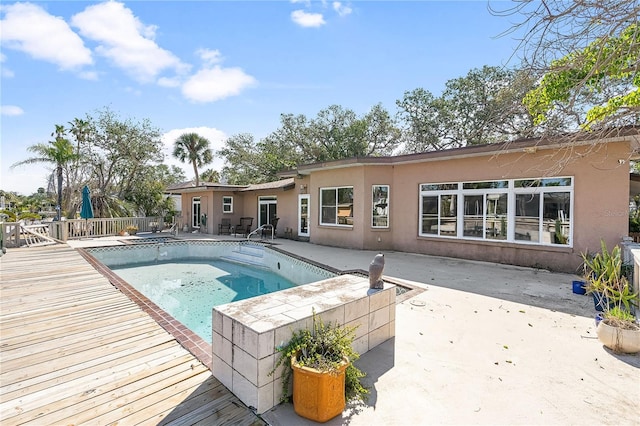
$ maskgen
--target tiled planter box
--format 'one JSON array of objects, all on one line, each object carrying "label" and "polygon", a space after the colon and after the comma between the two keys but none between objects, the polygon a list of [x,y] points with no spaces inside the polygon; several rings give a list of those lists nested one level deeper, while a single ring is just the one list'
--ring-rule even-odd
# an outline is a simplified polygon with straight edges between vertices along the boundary
[{"label": "tiled planter box", "polygon": [[385,283],[385,288],[380,290],[370,290],[368,278],[351,275],[344,275],[246,300],[219,306],[213,309],[213,375],[247,405],[254,408],[260,415],[279,403],[282,391],[279,371],[269,377],[277,358],[276,347],[288,341],[293,331],[309,327],[312,320],[312,309],[327,323],[358,325],[354,347],[361,355],[395,335],[395,309],[396,297],[395,286]]}]

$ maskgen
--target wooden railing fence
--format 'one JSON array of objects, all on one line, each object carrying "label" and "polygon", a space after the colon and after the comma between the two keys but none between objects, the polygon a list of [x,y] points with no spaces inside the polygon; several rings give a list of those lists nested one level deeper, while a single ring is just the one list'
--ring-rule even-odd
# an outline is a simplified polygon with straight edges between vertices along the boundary
[{"label": "wooden railing fence", "polygon": [[[129,232],[129,227],[136,227],[138,232],[156,232],[165,228],[165,223],[161,217],[128,217],[124,218],[108,218],[74,219],[59,221],[38,223],[38,231],[51,238],[65,242],[70,239],[93,238],[118,235],[123,231]],[[33,233],[22,229],[26,224],[18,222],[5,222],[1,224],[1,229],[4,247],[17,247],[29,245]],[[30,224],[27,228],[33,227]]]}]

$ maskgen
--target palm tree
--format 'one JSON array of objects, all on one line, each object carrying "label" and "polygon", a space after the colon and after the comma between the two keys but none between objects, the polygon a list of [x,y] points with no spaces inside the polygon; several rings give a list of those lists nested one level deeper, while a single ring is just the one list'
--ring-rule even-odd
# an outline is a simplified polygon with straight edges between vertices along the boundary
[{"label": "palm tree", "polygon": [[78,155],[75,151],[73,146],[68,139],[64,138],[66,131],[62,125],[55,125],[55,132],[51,134],[56,138],[47,144],[41,143],[30,146],[26,149],[37,156],[12,164],[10,168],[22,165],[40,163],[47,163],[55,165],[55,173],[57,177],[57,193],[56,220],[60,220],[61,216],[62,195],[63,171],[65,165],[77,159]]},{"label": "palm tree", "polygon": [[209,140],[195,133],[185,133],[178,137],[174,144],[173,156],[184,163],[189,162],[193,165],[196,186],[199,186],[199,180],[198,167],[211,163],[213,159],[213,154],[211,149]]}]

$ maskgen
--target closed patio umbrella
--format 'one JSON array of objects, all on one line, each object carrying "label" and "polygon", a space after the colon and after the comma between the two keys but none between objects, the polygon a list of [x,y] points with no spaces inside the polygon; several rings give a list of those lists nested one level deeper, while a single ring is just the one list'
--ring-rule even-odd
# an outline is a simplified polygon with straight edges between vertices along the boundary
[{"label": "closed patio umbrella", "polygon": [[85,229],[86,234],[88,235],[88,219],[94,217],[93,209],[92,207],[89,186],[85,185],[82,191],[82,205],[81,209],[80,216],[86,220],[85,222],[86,226]]}]

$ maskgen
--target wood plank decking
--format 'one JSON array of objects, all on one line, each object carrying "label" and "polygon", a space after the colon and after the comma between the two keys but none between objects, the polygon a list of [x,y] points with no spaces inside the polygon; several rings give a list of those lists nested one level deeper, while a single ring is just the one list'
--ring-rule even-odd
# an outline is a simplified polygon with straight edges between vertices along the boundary
[{"label": "wood plank decking", "polygon": [[24,424],[41,425],[113,424],[126,425],[140,424],[205,425],[260,425],[264,423],[215,378],[208,369],[132,301],[113,286],[73,249],[65,245],[11,249],[0,260],[0,421],[3,426]]}]

